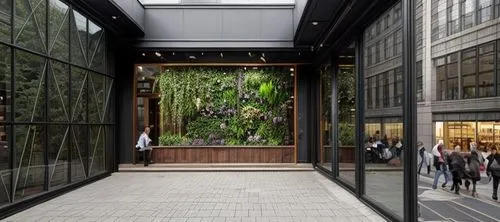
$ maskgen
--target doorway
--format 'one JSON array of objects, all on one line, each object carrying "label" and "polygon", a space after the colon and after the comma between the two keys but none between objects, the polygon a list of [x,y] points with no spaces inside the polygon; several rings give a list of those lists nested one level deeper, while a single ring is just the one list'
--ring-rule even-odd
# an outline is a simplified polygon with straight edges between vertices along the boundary
[{"label": "doorway", "polygon": [[152,140],[152,146],[156,146],[160,145],[158,139],[160,135],[160,121],[159,98],[155,96],[148,97],[137,97],[137,110],[138,116],[137,121],[137,127],[138,125],[137,131],[138,131],[136,135],[140,135],[146,126],[149,126],[151,130],[149,136]]}]

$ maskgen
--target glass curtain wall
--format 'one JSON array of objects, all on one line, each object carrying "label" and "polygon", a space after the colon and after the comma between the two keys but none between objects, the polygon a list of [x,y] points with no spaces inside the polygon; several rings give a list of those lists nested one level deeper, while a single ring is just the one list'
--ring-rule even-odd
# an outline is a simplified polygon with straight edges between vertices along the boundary
[{"label": "glass curtain wall", "polygon": [[321,109],[321,119],[320,130],[321,134],[320,155],[320,165],[324,167],[327,171],[332,171],[332,161],[333,155],[332,138],[333,134],[332,127],[332,101],[333,79],[332,67],[329,58],[328,62],[322,65],[319,71],[320,75],[320,79],[321,89],[320,93],[321,103],[320,105]]},{"label": "glass curtain wall", "polygon": [[0,1],[0,181],[0,209],[4,206],[99,175],[109,171],[108,153],[113,149],[114,116],[111,110],[112,102],[113,77],[106,72],[106,42],[104,29],[63,1],[57,0],[17,0],[9,1]]},{"label": "glass curtain wall", "polygon": [[[365,31],[363,42],[364,60],[362,68],[364,75],[365,94],[364,129],[365,134],[364,143],[364,157],[365,161],[364,184],[365,197],[376,205],[400,218],[404,218],[404,177],[402,164],[404,160],[403,133],[402,123],[404,95],[403,82],[404,77],[402,56],[403,50],[401,6],[403,5],[399,2],[376,19]],[[393,23],[383,31],[375,35],[368,34],[372,28],[388,14],[394,18]],[[391,38],[392,47],[380,47],[379,41]],[[377,59],[377,53],[373,54],[369,51],[388,50],[392,52],[382,52],[385,56]]]}]

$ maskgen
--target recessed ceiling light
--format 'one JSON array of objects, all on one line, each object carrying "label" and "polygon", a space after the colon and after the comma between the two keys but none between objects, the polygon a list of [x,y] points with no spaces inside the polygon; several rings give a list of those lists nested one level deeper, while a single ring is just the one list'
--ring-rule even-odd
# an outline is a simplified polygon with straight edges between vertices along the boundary
[{"label": "recessed ceiling light", "polygon": [[116,20],[120,17],[116,16],[112,16],[111,15],[112,19]]},{"label": "recessed ceiling light", "polygon": [[142,52],[142,56],[145,56],[147,54],[143,53]]},{"label": "recessed ceiling light", "polygon": [[171,52],[173,53],[171,54],[175,56],[175,52]]},{"label": "recessed ceiling light", "polygon": [[224,56],[222,52],[220,54],[221,59],[222,58],[224,57]]},{"label": "recessed ceiling light", "polygon": [[202,52],[201,54],[203,57],[204,53],[204,52]]},{"label": "recessed ceiling light", "polygon": [[161,57],[161,53],[157,52],[155,52],[155,54],[157,57]]},{"label": "recessed ceiling light", "polygon": [[196,56],[191,55],[190,57],[189,55],[189,59],[197,59]]},{"label": "recessed ceiling light", "polygon": [[294,70],[294,68],[290,68],[290,71],[293,72]]},{"label": "recessed ceiling light", "polygon": [[314,26],[318,25],[319,23],[317,21],[313,21],[312,24]]},{"label": "recessed ceiling light", "polygon": [[265,58],[264,57],[260,57],[260,60],[264,62],[265,64],[267,62]]},{"label": "recessed ceiling light", "polygon": [[252,57],[252,53],[250,52],[248,52],[249,57]]},{"label": "recessed ceiling light", "polygon": [[136,67],[138,68],[139,72],[142,72],[143,71],[143,67],[141,66]]},{"label": "recessed ceiling light", "polygon": [[260,54],[263,56],[261,57],[265,57],[265,53]]},{"label": "recessed ceiling light", "polygon": [[251,69],[257,70],[258,68],[259,67],[254,67]]}]

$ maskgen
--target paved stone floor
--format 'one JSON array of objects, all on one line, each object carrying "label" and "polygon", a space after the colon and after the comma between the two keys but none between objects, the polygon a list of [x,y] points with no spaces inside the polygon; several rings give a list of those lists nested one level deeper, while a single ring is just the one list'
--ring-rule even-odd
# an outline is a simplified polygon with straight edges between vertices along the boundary
[{"label": "paved stone floor", "polygon": [[71,192],[7,218],[6,221],[191,221],[346,221],[386,221],[358,200],[354,196],[316,172],[221,172],[183,173],[116,173],[109,177]]}]

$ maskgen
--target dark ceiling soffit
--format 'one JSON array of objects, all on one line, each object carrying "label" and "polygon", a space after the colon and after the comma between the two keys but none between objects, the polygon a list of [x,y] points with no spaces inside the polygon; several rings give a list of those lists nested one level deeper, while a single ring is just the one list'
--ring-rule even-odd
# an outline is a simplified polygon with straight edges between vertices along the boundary
[{"label": "dark ceiling soffit", "polygon": [[[361,5],[365,10],[361,14],[353,15],[349,15],[348,18],[353,18],[355,15],[355,21],[351,22],[347,21],[350,25],[346,29],[342,30],[333,30],[333,27],[330,28],[329,35],[322,38],[321,42],[330,43],[327,41],[331,41],[331,44],[326,44],[326,47],[319,48],[316,54],[315,63],[315,67],[321,63],[325,59],[332,55],[334,56],[341,52],[350,42],[355,40],[355,37],[362,34],[365,28],[371,25],[372,21],[378,17],[397,2],[397,0],[374,0],[368,5]],[[367,2],[361,1],[367,3]]]},{"label": "dark ceiling soffit", "polygon": [[[67,2],[71,2],[78,10],[83,12],[92,19],[99,23],[105,28],[110,31],[115,35],[123,37],[140,37],[144,36],[144,31],[130,18],[128,14],[124,12],[118,7],[113,3],[108,0],[62,0]],[[120,18],[116,20],[112,19],[112,16],[117,16]]]},{"label": "dark ceiling soffit", "polygon": [[[318,6],[321,2],[321,0],[308,0],[305,7],[297,28],[294,38],[294,42],[297,47],[308,47],[310,43],[304,42],[303,38],[304,34],[309,26],[311,21],[311,17],[316,13],[317,13],[316,9],[322,6]],[[343,8],[345,4],[345,0],[334,0],[337,2],[329,13],[331,14],[329,21],[325,24],[331,24],[334,20],[339,11]],[[327,0],[330,1],[335,1],[333,0]]]}]

